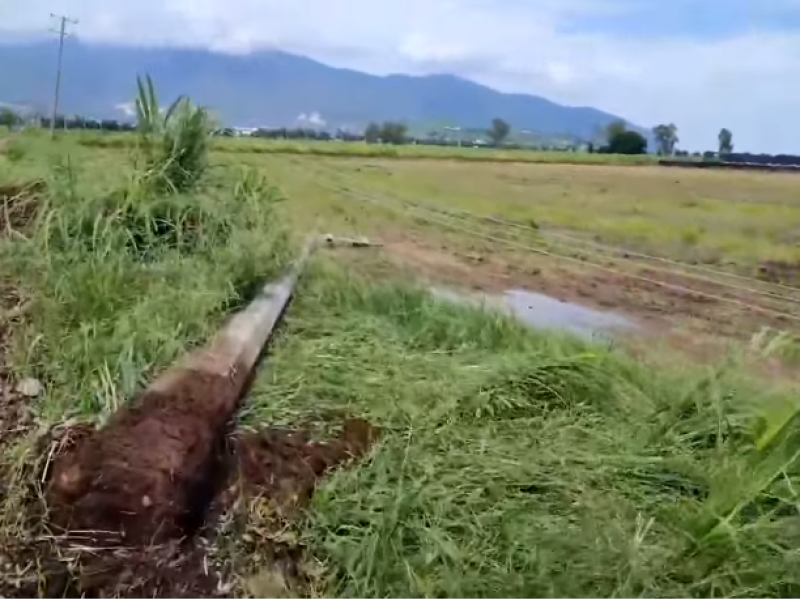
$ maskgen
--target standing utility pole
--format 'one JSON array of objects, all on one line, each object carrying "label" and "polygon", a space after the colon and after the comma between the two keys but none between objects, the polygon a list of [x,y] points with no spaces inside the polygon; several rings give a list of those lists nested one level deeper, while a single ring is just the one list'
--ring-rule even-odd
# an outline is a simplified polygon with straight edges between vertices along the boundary
[{"label": "standing utility pole", "polygon": [[66,27],[68,23],[75,25],[79,22],[62,15],[56,15],[51,13],[51,18],[58,18],[60,21],[60,26],[57,32],[59,36],[59,42],[56,77],[54,95],[51,123],[51,137],[55,137],[56,117],[57,117],[61,83],[62,63],[64,40],[67,34]]}]

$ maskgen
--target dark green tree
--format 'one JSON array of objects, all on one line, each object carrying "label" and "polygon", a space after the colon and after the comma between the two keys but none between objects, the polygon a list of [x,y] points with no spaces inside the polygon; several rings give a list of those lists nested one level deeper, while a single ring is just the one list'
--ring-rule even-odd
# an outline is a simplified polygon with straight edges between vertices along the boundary
[{"label": "dark green tree", "polygon": [[733,139],[733,135],[731,131],[726,128],[722,128],[718,135],[719,149],[719,154],[722,155],[726,154],[730,154],[734,151]]},{"label": "dark green tree", "polygon": [[379,138],[385,143],[399,145],[407,142],[407,126],[401,123],[395,122],[386,122],[381,126]]},{"label": "dark green tree", "polygon": [[501,145],[508,137],[511,131],[511,127],[507,122],[500,118],[493,119],[491,128],[487,130],[487,134],[495,146]]},{"label": "dark green tree", "polygon": [[607,126],[605,130],[606,144],[597,151],[601,153],[622,154],[645,154],[647,151],[647,141],[645,137],[639,133],[634,131],[628,130],[625,122],[621,120],[613,122]]},{"label": "dark green tree", "polygon": [[0,126],[4,126],[11,129],[21,124],[23,120],[20,115],[13,110],[7,107],[0,109]]},{"label": "dark green tree", "polygon": [[614,134],[609,140],[609,142],[601,151],[605,153],[634,155],[635,154],[645,154],[647,151],[647,141],[645,137],[636,131],[625,130]]},{"label": "dark green tree", "polygon": [[653,128],[652,131],[658,146],[658,154],[666,156],[672,156],[675,152],[676,146],[679,140],[677,133],[678,130],[676,125],[672,124],[660,124]]},{"label": "dark green tree", "polygon": [[627,123],[623,120],[616,120],[608,125],[604,131],[605,143],[610,144],[612,139],[617,136],[627,131]]}]

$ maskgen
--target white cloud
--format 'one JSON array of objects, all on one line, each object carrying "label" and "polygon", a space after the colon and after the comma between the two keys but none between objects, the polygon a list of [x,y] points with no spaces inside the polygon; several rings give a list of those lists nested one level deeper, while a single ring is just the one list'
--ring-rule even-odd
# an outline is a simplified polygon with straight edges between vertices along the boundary
[{"label": "white cloud", "polygon": [[[421,73],[453,72],[506,91],[534,93],[567,104],[595,107],[617,113],[645,126],[671,120],[680,126],[684,146],[700,149],[714,145],[719,127],[732,128],[738,149],[800,152],[800,120],[795,118],[795,103],[800,104],[800,31],[749,33],[705,40],[696,36],[642,38],[590,28],[591,18],[619,15],[630,9],[632,0],[369,0],[140,0],[132,3],[95,0],[28,0],[23,6],[11,1],[0,9],[0,22],[8,32],[39,32],[47,28],[49,12],[65,13],[81,21],[75,28],[84,39],[117,43],[194,45],[235,53],[271,47],[304,54],[331,64],[382,74],[393,72]],[[770,0],[772,10],[798,11],[800,0]],[[573,24],[573,18],[583,19],[580,31]],[[684,0],[681,6],[690,10],[693,0]]]},{"label": "white cloud", "polygon": [[301,113],[296,120],[297,124],[302,127],[323,128],[326,126],[327,122],[318,111],[314,111],[309,114]]},{"label": "white cloud", "polygon": [[132,100],[131,102],[121,103],[116,105],[115,108],[127,117],[132,117],[136,115],[136,105]]}]

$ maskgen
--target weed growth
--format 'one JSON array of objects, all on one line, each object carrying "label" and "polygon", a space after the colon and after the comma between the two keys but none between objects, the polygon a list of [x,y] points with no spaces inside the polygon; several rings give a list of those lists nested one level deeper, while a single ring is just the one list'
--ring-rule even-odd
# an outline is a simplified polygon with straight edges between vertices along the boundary
[{"label": "weed growth", "polygon": [[134,170],[111,190],[98,188],[66,154],[53,163],[37,217],[28,236],[0,245],[0,254],[7,271],[33,299],[26,326],[15,335],[13,360],[16,373],[39,378],[48,388],[47,401],[41,408],[51,419],[74,413],[86,416],[106,415],[135,393],[140,384],[188,348],[205,340],[228,309],[241,303],[262,282],[277,274],[291,255],[290,237],[274,210],[282,195],[262,176],[249,171],[221,173],[224,186],[203,185],[208,136],[206,113],[182,99],[161,116],[151,80],[140,86],[141,144],[134,153]]},{"label": "weed growth", "polygon": [[138,168],[146,181],[158,191],[180,193],[189,191],[197,184],[207,169],[210,135],[214,127],[208,112],[203,108],[195,106],[189,98],[179,97],[165,111],[161,108],[156,90],[151,77],[137,78],[138,94],[136,101],[138,142],[137,149],[139,163]]}]

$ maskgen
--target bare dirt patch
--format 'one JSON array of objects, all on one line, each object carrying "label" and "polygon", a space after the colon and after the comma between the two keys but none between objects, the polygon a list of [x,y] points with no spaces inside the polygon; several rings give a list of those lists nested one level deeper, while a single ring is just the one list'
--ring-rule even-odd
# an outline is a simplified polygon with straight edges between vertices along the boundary
[{"label": "bare dirt patch", "polygon": [[331,469],[353,457],[362,456],[377,438],[378,430],[368,422],[360,419],[346,419],[339,438],[328,442],[317,439],[313,431],[309,429],[289,430],[272,428],[256,433],[244,434],[237,439],[236,453],[245,493],[251,496],[265,496],[279,507],[283,508],[305,504],[311,497],[317,480]]},{"label": "bare dirt patch", "polygon": [[53,479],[48,494],[54,523],[65,531],[84,530],[103,532],[111,543],[128,544],[151,544],[193,533],[203,518],[198,512],[211,500],[214,491],[208,487],[214,479],[213,458],[221,452],[216,446],[222,440],[229,420],[236,408],[246,371],[232,377],[189,371],[180,374],[170,393],[155,391],[146,392],[129,407],[117,413],[106,427],[98,431],[78,447],[77,451],[63,456],[55,463]]}]

